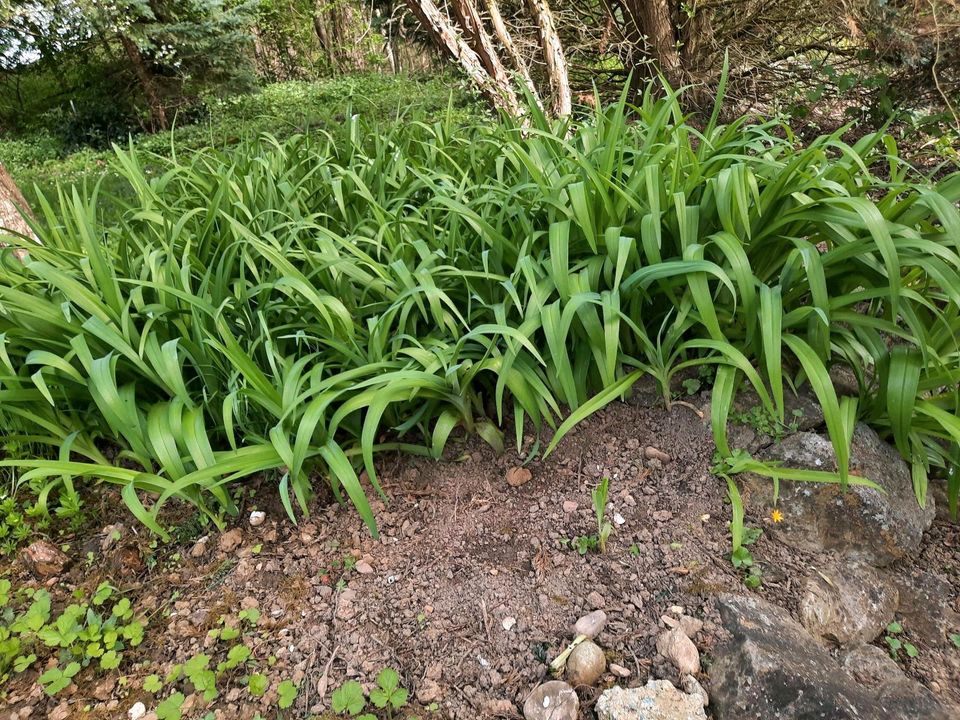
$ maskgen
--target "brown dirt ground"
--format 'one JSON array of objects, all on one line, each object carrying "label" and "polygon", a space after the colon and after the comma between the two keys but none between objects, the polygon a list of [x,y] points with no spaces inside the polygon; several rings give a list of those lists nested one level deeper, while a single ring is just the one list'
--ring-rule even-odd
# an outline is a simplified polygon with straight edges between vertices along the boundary
[{"label": "brown dirt ground", "polygon": [[[505,472],[523,461],[514,448],[499,456],[476,439],[453,439],[445,461],[393,456],[381,458],[381,480],[392,500],[374,505],[382,537],[373,541],[353,512],[328,504],[296,527],[287,520],[266,479],[252,495],[239,528],[240,546],[225,553],[213,533],[202,556],[191,557],[196,535],[185,529],[178,545],[149,549],[149,540],[124,517],[109,520],[126,524],[121,540],[102,552],[103,533],[75,539],[74,567],[50,586],[60,603],[77,587],[92,588],[105,577],[127,592],[150,621],[144,645],[128,653],[121,685],[85,670],[76,684],[52,701],[41,694],[31,671],[8,683],[6,705],[11,713],[32,706],[32,717],[121,718],[137,699],[151,706],[152,697],[141,689],[142,678],[204,650],[219,659],[225,647],[205,635],[222,616],[235,617],[241,607],[258,606],[263,616],[249,641],[260,668],[274,679],[292,678],[302,686],[295,706],[284,717],[326,716],[332,690],[351,677],[369,686],[382,666],[395,667],[411,692],[410,714],[455,720],[517,716],[527,693],[548,675],[546,665],[568,641],[574,620],[599,605],[612,619],[598,639],[609,658],[632,672],[622,683],[642,685],[650,674],[678,680],[656,657],[655,640],[672,605],[706,621],[697,641],[708,674],[711,654],[721,635],[714,601],[720,592],[749,592],[729,562],[728,507],[723,483],[710,474],[713,446],[708,428],[692,406],[676,405],[668,412],[641,393],[639,403],[611,406],[580,425],[547,460],[528,464],[533,479],[516,488],[505,483]],[[751,549],[764,568],[763,596],[795,611],[802,579],[828,559],[791,551],[763,536]],[[916,566],[943,575],[957,590],[960,571],[960,529],[938,518],[916,559],[899,570]],[[960,700],[960,652],[923,648],[905,668],[909,674],[956,701]],[[254,702],[236,680],[208,708],[194,695],[185,717],[252,718],[259,712],[274,718],[275,690]],[[605,554],[577,555],[564,540],[596,531],[589,493],[603,476],[611,478],[609,517],[618,521]],[[245,520],[254,498],[267,513],[266,523],[253,529]],[[583,716],[590,719],[597,689],[581,688]],[[672,457],[668,464],[644,459],[643,448],[653,445]],[[18,566],[0,569],[18,583],[37,583]],[[507,617],[517,621],[509,631],[502,624]],[[563,508],[570,500],[579,506],[570,513]],[[90,550],[96,562],[80,561]],[[762,527],[767,518],[747,518]]]}]

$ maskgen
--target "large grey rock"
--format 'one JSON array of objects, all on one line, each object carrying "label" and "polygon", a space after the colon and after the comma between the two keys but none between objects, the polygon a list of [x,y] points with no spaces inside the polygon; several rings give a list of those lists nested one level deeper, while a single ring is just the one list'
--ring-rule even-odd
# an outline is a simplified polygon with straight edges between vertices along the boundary
[{"label": "large grey rock", "polygon": [[[717,720],[788,720],[821,718],[825,720],[915,720],[946,720],[955,716],[928,693],[919,700],[910,685],[898,685],[903,692],[879,693],[864,685],[848,672],[824,649],[783,609],[754,597],[727,596],[720,597],[719,606],[723,625],[732,637],[717,649],[710,671],[712,705]],[[919,702],[926,709],[922,715],[915,714]]]},{"label": "large grey rock", "polygon": [[948,708],[922,684],[906,676],[894,660],[881,648],[871,645],[861,645],[851,650],[844,655],[842,662],[843,668],[853,676],[857,682],[870,690],[882,703],[899,708],[904,717],[919,718],[960,717],[960,708]]},{"label": "large grey rock", "polygon": [[550,681],[537,686],[527,698],[523,707],[524,720],[577,720],[579,711],[579,700],[575,692],[567,683],[560,681]]},{"label": "large grey rock", "polygon": [[[829,484],[781,481],[778,505],[785,519],[772,527],[772,534],[787,545],[809,552],[836,552],[845,557],[877,566],[883,566],[916,552],[924,531],[931,526],[935,512],[931,493],[924,508],[919,507],[913,490],[910,470],[895,449],[884,442],[867,426],[858,423],[854,432],[850,466],[851,471],[878,484],[884,492],[850,484],[845,492],[836,484]],[[832,445],[825,436],[807,432],[798,432],[763,450],[757,457],[781,462],[788,467],[836,472],[836,460]],[[744,502],[755,512],[765,514],[773,504],[773,484],[771,480],[750,474],[741,475]]]},{"label": "large grey rock", "polygon": [[684,693],[676,689],[669,681],[650,679],[645,687],[627,689],[619,687],[610,688],[602,693],[595,706],[598,720],[707,720],[701,697]]},{"label": "large grey rock", "polygon": [[829,639],[843,645],[851,643],[859,644],[873,641],[893,618],[898,604],[899,594],[896,587],[883,572],[861,563],[851,562],[823,568],[807,579],[804,585],[799,605],[799,614],[801,622],[813,635]]},{"label": "large grey rock", "polygon": [[957,591],[951,583],[932,573],[916,569],[898,574],[900,602],[897,610],[897,614],[907,632],[913,637],[922,641],[925,645],[932,646],[939,645],[953,647],[949,639],[949,633],[960,632],[960,615],[949,606]]}]

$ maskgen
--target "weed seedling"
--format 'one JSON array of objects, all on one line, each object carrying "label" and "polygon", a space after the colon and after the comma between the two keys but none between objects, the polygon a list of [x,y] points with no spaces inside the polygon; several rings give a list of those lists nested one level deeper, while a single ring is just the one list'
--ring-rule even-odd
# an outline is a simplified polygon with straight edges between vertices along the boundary
[{"label": "weed seedling", "polygon": [[400,686],[399,674],[393,668],[385,668],[377,675],[377,687],[372,690],[367,698],[360,683],[356,681],[348,681],[332,693],[331,706],[335,713],[349,716],[359,720],[376,720],[376,716],[370,713],[364,713],[368,700],[376,708],[386,710],[388,718],[392,718],[394,710],[399,710],[406,706],[408,698],[408,691]]},{"label": "weed seedling", "polygon": [[613,529],[610,522],[605,520],[605,513],[609,487],[609,478],[604,477],[592,493],[593,506],[596,516],[598,533],[597,534],[597,539],[600,552],[604,553],[606,549],[606,543]]},{"label": "weed seedling", "polygon": [[902,638],[903,628],[899,622],[894,621],[887,626],[884,640],[890,649],[890,655],[895,660],[899,659],[899,653],[902,649],[906,656],[910,658],[915,658],[920,654],[916,646]]}]

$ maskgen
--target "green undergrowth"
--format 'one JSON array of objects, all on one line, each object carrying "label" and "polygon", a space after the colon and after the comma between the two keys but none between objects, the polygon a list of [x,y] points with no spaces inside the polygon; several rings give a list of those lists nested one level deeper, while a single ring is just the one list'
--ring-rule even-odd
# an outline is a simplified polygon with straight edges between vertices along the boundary
[{"label": "green undergrowth", "polygon": [[[428,78],[402,75],[392,76],[370,73],[313,82],[291,81],[268,85],[256,92],[223,98],[212,96],[204,100],[190,118],[174,117],[172,130],[150,134],[133,134],[131,144],[143,155],[183,156],[208,147],[229,148],[264,133],[280,138],[315,131],[336,131],[351,114],[359,114],[372,124],[393,124],[398,118],[417,119],[441,115],[446,111],[453,87],[456,111],[463,119],[482,113],[482,107],[446,75]],[[114,153],[110,148],[67,148],[58,139],[41,129],[27,135],[0,139],[0,161],[13,176],[31,204],[37,203],[37,193],[55,193],[57,184],[91,182],[104,178],[105,187],[116,193],[124,191],[127,186],[122,173],[115,172]]]},{"label": "green undergrowth", "polygon": [[[544,437],[545,455],[583,418],[627,393],[640,376],[652,375],[669,406],[676,377],[709,377],[720,474],[754,471],[777,480],[870,484],[848,471],[854,422],[863,420],[894,442],[911,466],[917,499],[924,501],[930,478],[947,482],[954,511],[957,495],[960,282],[960,174],[928,184],[899,159],[892,138],[876,132],[847,145],[839,131],[803,145],[779,122],[691,125],[672,91],[630,109],[623,100],[574,125],[532,114],[528,124],[467,119],[453,112],[433,121],[370,125],[352,115],[328,132],[244,140],[228,151],[207,149],[170,158],[119,149],[113,166],[128,188],[118,197],[90,188],[62,191],[38,202],[40,246],[21,264],[7,250],[0,261],[0,426],[15,446],[45,446],[47,452],[4,460],[49,497],[71,495],[81,481],[117,483],[130,512],[161,535],[160,511],[170,499],[188,500],[217,523],[237,511],[230,486],[256,474],[273,477],[290,517],[305,513],[316,482],[325,481],[376,530],[367,496],[380,491],[375,457],[396,449],[440,458],[454,432],[476,433],[496,448],[523,438],[525,422]],[[784,394],[806,383],[817,394],[837,456],[836,472],[791,470],[756,461],[727,443],[725,427],[738,386],[751,386],[771,424],[786,426]],[[827,373],[834,364],[851,369],[859,385],[858,396],[839,396]]]}]

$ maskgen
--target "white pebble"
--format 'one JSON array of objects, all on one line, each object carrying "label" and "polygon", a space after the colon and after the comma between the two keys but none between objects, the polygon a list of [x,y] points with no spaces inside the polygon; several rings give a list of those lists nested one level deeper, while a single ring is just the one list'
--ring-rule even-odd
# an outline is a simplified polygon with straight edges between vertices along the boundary
[{"label": "white pebble", "polygon": [[143,702],[137,702],[128,710],[127,715],[130,720],[140,720],[146,713],[146,708]]},{"label": "white pebble", "polygon": [[502,625],[505,631],[509,631],[513,629],[517,622],[515,618],[511,617],[508,617],[503,620]]},{"label": "white pebble", "polygon": [[262,525],[265,520],[265,512],[261,511],[251,511],[249,518],[249,522],[251,526],[256,527]]}]

